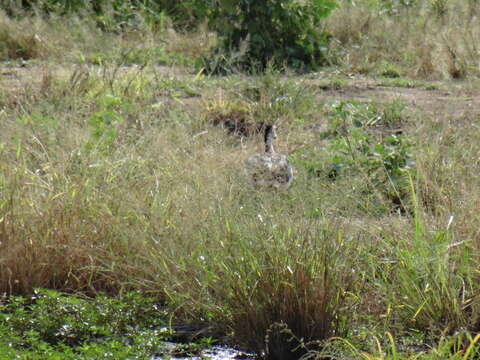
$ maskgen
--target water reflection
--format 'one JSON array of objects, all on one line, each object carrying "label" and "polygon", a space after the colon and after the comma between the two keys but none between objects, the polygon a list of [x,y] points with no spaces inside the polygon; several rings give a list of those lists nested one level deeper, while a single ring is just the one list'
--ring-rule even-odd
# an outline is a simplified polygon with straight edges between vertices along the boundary
[{"label": "water reflection", "polygon": [[[217,345],[204,350],[202,350],[200,354],[193,356],[178,356],[172,355],[172,359],[185,360],[203,360],[207,359],[214,360],[255,360],[255,358],[252,354],[248,354],[230,347],[221,345]],[[172,343],[166,343],[169,348],[173,349],[179,344]],[[156,356],[151,359],[156,360],[164,359],[164,356]]]}]

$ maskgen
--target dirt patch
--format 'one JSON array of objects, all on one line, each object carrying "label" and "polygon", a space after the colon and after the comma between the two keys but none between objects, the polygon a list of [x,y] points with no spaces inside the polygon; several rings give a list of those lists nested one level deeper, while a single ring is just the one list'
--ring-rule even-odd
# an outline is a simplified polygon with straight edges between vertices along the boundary
[{"label": "dirt patch", "polygon": [[451,84],[443,84],[441,89],[427,89],[423,87],[402,87],[385,85],[380,82],[372,80],[349,80],[348,85],[318,85],[322,91],[320,97],[321,101],[350,100],[355,100],[365,102],[374,100],[380,102],[391,102],[395,100],[400,100],[410,108],[417,109],[434,115],[439,113],[449,115],[455,118],[464,116],[472,113],[480,114],[480,93],[470,89],[464,89],[456,83],[455,86]]},{"label": "dirt patch", "polygon": [[[439,89],[428,89],[424,86],[412,87],[405,87],[386,85],[380,81],[374,79],[362,78],[357,79],[353,78],[345,80],[345,84],[324,83],[324,79],[305,80],[305,85],[318,87],[320,101],[353,100],[364,102],[373,101],[382,103],[397,100],[402,101],[408,108],[429,113],[433,116],[440,114],[448,116],[454,119],[480,115],[480,91],[472,88],[461,82],[448,82],[442,83]],[[50,79],[68,80],[81,67],[73,64],[59,64],[25,63],[12,65],[6,64],[0,66],[0,89],[11,96],[24,93],[30,89],[42,89]],[[182,67],[157,66],[147,69],[154,76],[165,76],[179,78],[194,76],[189,74]],[[118,74],[122,75],[138,72],[139,68],[135,66],[122,66],[117,69]],[[89,66],[87,70],[102,72],[102,67]],[[191,105],[198,105],[197,100]],[[189,101],[188,96],[184,101]]]}]

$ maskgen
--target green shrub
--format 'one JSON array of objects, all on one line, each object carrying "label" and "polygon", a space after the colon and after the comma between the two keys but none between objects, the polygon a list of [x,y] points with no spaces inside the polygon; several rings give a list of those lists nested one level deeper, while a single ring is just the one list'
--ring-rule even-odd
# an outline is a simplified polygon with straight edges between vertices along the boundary
[{"label": "green shrub", "polygon": [[206,69],[213,72],[220,72],[228,70],[232,67],[238,67],[249,70],[256,69],[264,70],[269,63],[281,66],[285,64],[297,69],[303,69],[314,68],[324,63],[329,37],[328,33],[317,30],[321,20],[327,17],[336,6],[335,0],[312,0],[301,2],[290,0],[263,0],[259,1],[245,0],[236,1],[222,0],[208,13],[209,25],[219,34],[219,44],[210,57],[204,61]]},{"label": "green shrub", "polygon": [[293,159],[297,166],[304,167],[311,176],[324,176],[334,180],[361,177],[363,181],[356,191],[362,195],[358,198],[368,199],[372,196],[380,201],[379,208],[387,211],[394,210],[405,211],[409,196],[405,179],[405,170],[410,169],[413,162],[411,151],[411,140],[404,133],[401,127],[404,118],[403,112],[403,105],[397,102],[386,105],[382,109],[370,103],[362,103],[354,101],[348,102],[341,101],[332,103],[326,105],[328,120],[324,131],[320,135],[325,148],[324,155],[319,157],[317,147],[307,147],[295,154]]},{"label": "green shrub", "polygon": [[92,146],[94,144],[101,147],[103,149],[105,149],[112,145],[115,139],[117,138],[120,125],[126,121],[122,115],[122,110],[127,110],[131,107],[129,103],[124,103],[121,98],[108,95],[98,100],[98,104],[101,108],[100,110],[90,116],[88,120],[88,125],[91,131],[91,135],[93,143],[89,143],[88,146]]}]

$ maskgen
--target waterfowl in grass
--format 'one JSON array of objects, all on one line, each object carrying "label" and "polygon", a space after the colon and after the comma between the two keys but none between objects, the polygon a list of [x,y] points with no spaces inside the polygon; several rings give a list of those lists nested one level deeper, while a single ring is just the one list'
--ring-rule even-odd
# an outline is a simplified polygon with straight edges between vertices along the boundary
[{"label": "waterfowl in grass", "polygon": [[264,138],[265,152],[256,154],[247,159],[245,164],[247,173],[250,177],[255,187],[261,189],[269,188],[286,189],[290,186],[293,180],[293,170],[292,166],[288,160],[286,155],[275,152],[273,145],[273,140],[277,138],[276,129],[276,125],[269,125],[265,127]]}]

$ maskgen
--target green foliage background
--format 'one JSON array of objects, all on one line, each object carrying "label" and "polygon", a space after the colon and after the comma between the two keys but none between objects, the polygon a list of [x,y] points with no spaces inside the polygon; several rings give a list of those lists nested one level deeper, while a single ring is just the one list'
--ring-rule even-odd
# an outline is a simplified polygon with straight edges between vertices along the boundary
[{"label": "green foliage background", "polygon": [[324,53],[326,52],[329,38],[328,34],[319,30],[321,19],[326,18],[337,5],[334,0],[313,0],[301,2],[290,0],[263,0],[259,1],[249,0],[222,0],[208,12],[209,25],[219,34],[220,42],[216,50],[217,54],[228,54],[234,52],[239,52],[239,58],[236,62],[247,67],[255,66],[264,70],[271,61],[276,65],[287,64],[297,68],[314,68],[324,62]]},{"label": "green foliage background", "polygon": [[211,72],[219,72],[235,68],[264,70],[270,62],[278,66],[287,65],[297,69],[313,69],[325,63],[325,55],[328,48],[329,34],[320,29],[320,22],[330,14],[337,6],[336,0],[310,0],[306,1],[286,0],[191,0],[183,1],[161,0],[103,0],[97,1],[81,0],[2,0],[0,4],[10,15],[21,9],[28,11],[41,10],[42,12],[64,14],[86,12],[95,16],[99,26],[105,31],[120,31],[126,25],[134,25],[140,20],[154,26],[162,23],[165,15],[169,16],[176,28],[189,29],[205,21],[209,24],[209,28],[217,33],[219,41],[212,54],[204,60],[204,66]]}]

